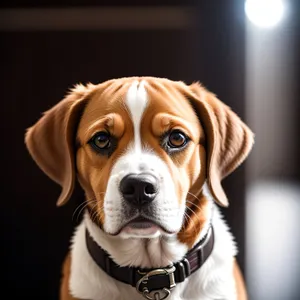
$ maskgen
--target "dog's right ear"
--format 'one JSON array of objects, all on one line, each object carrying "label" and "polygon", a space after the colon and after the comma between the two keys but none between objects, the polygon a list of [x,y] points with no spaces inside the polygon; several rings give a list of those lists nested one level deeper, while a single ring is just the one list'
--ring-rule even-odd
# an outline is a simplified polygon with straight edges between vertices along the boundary
[{"label": "dog's right ear", "polygon": [[62,191],[56,205],[60,206],[66,203],[72,194],[74,187],[76,175],[75,172],[75,136],[80,117],[91,93],[95,86],[89,83],[87,86],[77,85],[65,98],[52,108],[44,113],[38,122],[27,130],[25,137],[25,142],[30,154],[42,171],[62,187]]}]

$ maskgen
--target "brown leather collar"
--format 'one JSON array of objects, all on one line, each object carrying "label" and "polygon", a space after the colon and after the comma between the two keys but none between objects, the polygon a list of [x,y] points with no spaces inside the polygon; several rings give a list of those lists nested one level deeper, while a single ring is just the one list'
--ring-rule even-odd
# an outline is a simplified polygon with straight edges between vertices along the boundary
[{"label": "brown leather collar", "polygon": [[[214,232],[212,226],[211,226],[204,238],[193,247],[185,256],[181,261],[177,262],[170,266],[152,269],[142,269],[135,267],[121,267],[110,258],[108,253],[104,250],[96,243],[87,230],[86,231],[86,243],[88,251],[93,259],[100,268],[110,276],[117,280],[135,287],[139,293],[143,294],[146,299],[166,299],[170,293],[171,289],[175,287],[177,283],[183,282],[187,277],[196,271],[202,266],[213,250],[214,242]],[[163,298],[158,298],[158,290],[164,295]]]}]

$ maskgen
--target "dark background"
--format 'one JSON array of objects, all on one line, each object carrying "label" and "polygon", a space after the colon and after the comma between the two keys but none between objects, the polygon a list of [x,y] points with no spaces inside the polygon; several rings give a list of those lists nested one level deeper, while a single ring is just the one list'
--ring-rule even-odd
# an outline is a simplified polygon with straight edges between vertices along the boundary
[{"label": "dark background", "polygon": [[[43,174],[34,163],[25,149],[24,138],[25,129],[35,123],[42,113],[62,99],[68,88],[79,82],[89,82],[96,83],[118,77],[138,75],[165,77],[175,80],[182,80],[188,83],[199,80],[244,119],[246,106],[245,101],[245,18],[243,1],[167,1],[138,1],[139,6],[171,6],[184,7],[190,4],[193,14],[192,26],[184,28],[140,29],[86,30],[40,30],[4,29],[0,30],[1,54],[0,58],[1,72],[1,92],[2,104],[1,109],[2,157],[2,203],[1,207],[2,273],[5,279],[3,287],[11,296],[10,300],[29,297],[35,299],[57,299],[62,261],[68,250],[70,238],[74,227],[77,223],[77,213],[72,220],[73,213],[82,198],[80,190],[76,192],[73,198],[65,207],[57,209],[55,205],[60,189]],[[223,182],[231,204],[224,212],[239,245],[238,261],[245,271],[245,209],[246,169],[245,164]],[[129,7],[137,6],[137,1],[65,1],[44,1],[40,4],[36,1],[2,1],[0,6],[3,14],[6,9],[30,8],[109,6],[119,7],[120,3]],[[286,176],[299,181],[300,160],[298,155],[295,160],[293,169],[280,171],[280,176]],[[294,26],[300,30],[297,20],[300,2],[294,1],[294,13],[290,16]],[[300,80],[299,57],[293,62],[297,64],[296,81]],[[295,49],[300,49],[299,36],[295,35]],[[297,135],[293,141],[295,149],[299,147],[299,139]],[[299,98],[300,93],[299,85],[297,85],[293,93]],[[295,103],[295,110],[299,109],[299,104]],[[300,127],[299,118],[296,126]]]}]

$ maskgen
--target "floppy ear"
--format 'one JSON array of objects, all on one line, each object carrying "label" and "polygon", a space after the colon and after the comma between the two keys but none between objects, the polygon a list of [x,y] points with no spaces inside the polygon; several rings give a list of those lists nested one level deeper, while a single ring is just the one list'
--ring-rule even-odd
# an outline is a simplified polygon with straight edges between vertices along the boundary
[{"label": "floppy ear", "polygon": [[192,104],[198,115],[206,133],[207,147],[207,181],[211,192],[215,200],[222,206],[228,206],[228,200],[221,184],[221,180],[234,171],[247,157],[254,143],[254,136],[252,132],[231,109],[222,102],[216,98],[216,96],[205,89],[198,83],[194,83],[190,87],[193,94],[191,98]]},{"label": "floppy ear", "polygon": [[75,182],[75,163],[74,152],[76,129],[82,112],[87,100],[87,94],[93,87],[90,83],[88,86],[78,85],[72,90],[68,96],[52,108],[44,113],[38,122],[33,126],[27,130],[25,137],[25,142],[29,152],[42,171],[63,188],[57,203],[58,206],[65,204],[69,199],[73,191]]}]

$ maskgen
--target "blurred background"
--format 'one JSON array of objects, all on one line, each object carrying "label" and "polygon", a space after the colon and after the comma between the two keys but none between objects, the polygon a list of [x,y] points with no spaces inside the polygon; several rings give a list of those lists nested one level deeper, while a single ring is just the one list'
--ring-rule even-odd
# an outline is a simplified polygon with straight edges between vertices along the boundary
[{"label": "blurred background", "polygon": [[142,1],[124,0],[64,0],[40,1],[5,0],[0,3],[1,85],[2,178],[1,233],[2,250],[2,288],[14,299],[29,297],[33,299],[58,299],[58,289],[62,262],[68,250],[70,237],[79,216],[71,217],[82,197],[80,189],[75,192],[73,199],[64,207],[57,209],[55,203],[61,189],[43,174],[28,155],[24,145],[24,133],[45,111],[62,99],[68,89],[76,83],[98,83],[112,78],[137,75],[146,75],[164,77],[189,83],[199,80],[243,118],[256,134],[255,146],[247,162],[225,180],[224,186],[232,205],[223,211],[239,245],[238,259],[247,281],[250,300],[300,300],[300,120],[299,116],[300,108],[300,0],[233,0],[228,1],[210,0],[146,0]]}]

